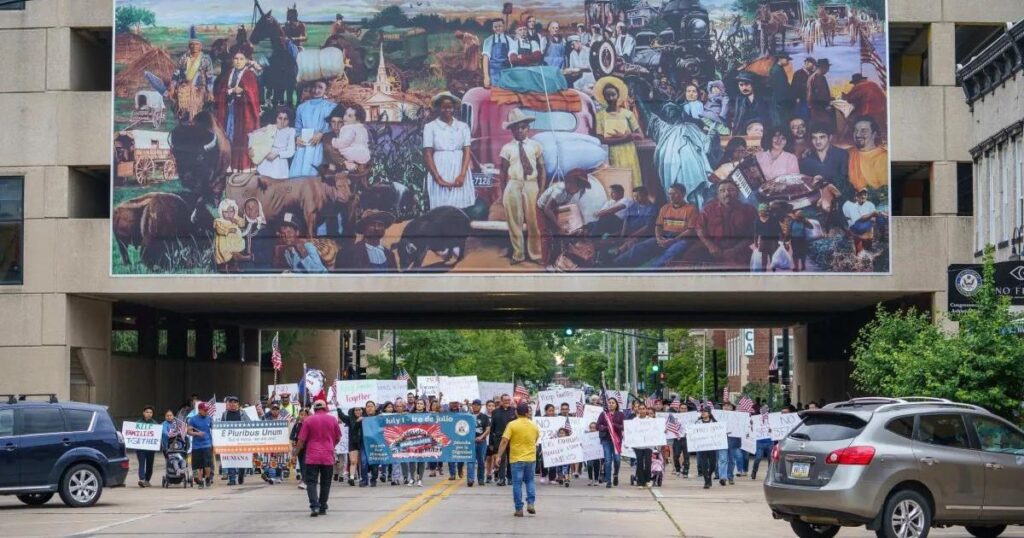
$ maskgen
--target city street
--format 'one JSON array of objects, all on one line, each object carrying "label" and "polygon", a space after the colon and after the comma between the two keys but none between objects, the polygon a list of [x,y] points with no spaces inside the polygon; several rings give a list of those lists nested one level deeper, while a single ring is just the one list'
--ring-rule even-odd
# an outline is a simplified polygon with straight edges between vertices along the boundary
[{"label": "city street", "polygon": [[[96,507],[71,510],[55,499],[39,509],[26,507],[13,497],[0,497],[0,518],[6,536],[278,536],[287,535],[386,536],[463,536],[506,535],[511,536],[668,537],[764,538],[793,536],[787,523],[771,519],[759,483],[743,476],[735,485],[702,490],[700,480],[667,476],[663,488],[641,490],[625,486],[614,489],[587,487],[585,478],[574,482],[570,488],[538,484],[537,516],[513,518],[510,487],[466,487],[463,481],[427,478],[422,488],[386,485],[373,488],[333,487],[328,516],[309,518],[306,497],[293,480],[271,487],[256,479],[240,487],[228,487],[221,480],[211,489],[138,489],[131,480],[129,487],[106,490]],[[970,537],[962,528],[933,530],[932,537]],[[840,531],[840,537],[869,537],[875,535],[859,528]],[[1017,527],[1003,535],[1010,538],[1024,538],[1024,528]],[[628,465],[621,472],[628,485]],[[153,482],[158,484],[160,468]]]}]

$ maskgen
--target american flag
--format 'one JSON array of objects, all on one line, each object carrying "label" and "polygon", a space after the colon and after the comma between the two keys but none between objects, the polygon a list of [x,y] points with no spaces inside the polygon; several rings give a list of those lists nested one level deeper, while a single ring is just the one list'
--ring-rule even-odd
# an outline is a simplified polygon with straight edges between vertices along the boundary
[{"label": "american flag", "polygon": [[280,371],[282,367],[282,357],[279,344],[279,332],[274,334],[275,335],[272,341],[272,351],[271,360],[274,371]]},{"label": "american flag", "polygon": [[672,402],[670,404],[670,410],[675,411],[679,411],[681,408],[681,403],[678,398],[673,398]]},{"label": "american flag", "polygon": [[564,426],[563,424],[563,429],[567,430],[568,435],[571,436],[573,433],[573,431],[569,417],[566,417],[566,420]]},{"label": "american flag", "polygon": [[215,393],[211,398],[211,399],[207,401],[208,413],[209,416],[213,416],[217,408],[216,404],[217,402]]},{"label": "american flag", "polygon": [[337,374],[332,382],[331,389],[331,396],[332,402],[336,408],[338,406],[338,400],[337,402],[338,387],[337,385],[338,381]]},{"label": "american flag", "polygon": [[403,366],[398,372],[395,379],[401,381],[405,381],[407,382],[411,380],[411,377],[407,370]]},{"label": "american flag", "polygon": [[655,403],[655,398],[650,396],[648,396],[645,400],[645,406],[648,408],[653,408]]},{"label": "american flag", "polygon": [[887,84],[887,76],[885,63],[879,55],[875,47],[870,41],[869,37],[862,32],[860,36],[860,61],[862,64],[867,63],[873,65],[875,68],[882,86],[885,87]]},{"label": "american flag", "polygon": [[174,422],[168,430],[168,434],[167,432],[168,439],[172,439],[176,437],[180,437],[184,439],[187,433],[187,427],[186,423],[179,418],[175,418]]},{"label": "american flag", "polygon": [[521,382],[517,381],[514,383],[513,400],[517,403],[523,401],[528,401],[530,396],[529,392],[525,386]]},{"label": "american flag", "polygon": [[728,386],[724,387],[723,388],[723,402],[726,403],[730,402],[730,392]]},{"label": "american flag", "polygon": [[675,418],[674,414],[669,414],[666,423],[666,432],[671,434],[675,436],[679,436],[681,432],[681,423]]},{"label": "american flag", "polygon": [[748,413],[753,413],[754,409],[754,402],[748,395],[743,395],[739,401],[737,406],[737,410]]},{"label": "american flag", "polygon": [[578,418],[582,418],[584,416],[585,412],[585,406],[584,402],[580,401],[576,401],[576,415]]},{"label": "american flag", "polygon": [[258,417],[263,417],[265,413],[264,410],[263,406],[261,402],[256,402],[255,405],[255,409]]}]

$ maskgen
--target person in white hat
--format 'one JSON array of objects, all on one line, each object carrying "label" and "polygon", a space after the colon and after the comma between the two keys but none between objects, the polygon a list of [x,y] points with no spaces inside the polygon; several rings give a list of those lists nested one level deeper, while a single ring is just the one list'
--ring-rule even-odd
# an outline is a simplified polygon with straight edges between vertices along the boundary
[{"label": "person in white hat", "polygon": [[[501,176],[506,183],[503,195],[503,205],[505,209],[510,239],[513,250],[511,263],[515,265],[527,260],[540,261],[542,257],[541,238],[538,224],[537,201],[539,193],[546,185],[546,176],[542,145],[528,137],[529,128],[535,118],[517,108],[510,111],[502,127],[511,131],[514,139],[503,146],[500,152],[501,166]],[[526,248],[524,253],[524,221],[526,225]]]}]

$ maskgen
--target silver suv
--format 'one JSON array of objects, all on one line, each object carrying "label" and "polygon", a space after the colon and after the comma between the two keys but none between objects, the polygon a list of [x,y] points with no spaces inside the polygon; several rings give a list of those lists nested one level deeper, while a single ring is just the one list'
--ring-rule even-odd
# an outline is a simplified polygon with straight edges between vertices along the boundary
[{"label": "silver suv", "polygon": [[883,538],[926,538],[931,527],[963,526],[975,537],[997,537],[1010,525],[1024,525],[1024,432],[981,407],[939,399],[916,398],[858,398],[802,413],[802,422],[773,448],[769,472],[764,485],[765,496],[775,518],[789,521],[797,537],[833,537],[842,526],[865,526]]}]

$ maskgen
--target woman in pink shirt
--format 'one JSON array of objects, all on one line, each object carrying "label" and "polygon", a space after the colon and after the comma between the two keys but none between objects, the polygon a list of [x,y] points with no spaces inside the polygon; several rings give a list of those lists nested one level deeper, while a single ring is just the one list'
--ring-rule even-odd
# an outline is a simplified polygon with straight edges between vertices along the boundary
[{"label": "woman in pink shirt", "polygon": [[755,157],[767,181],[771,181],[780,176],[800,173],[798,158],[792,153],[788,152],[784,149],[789,143],[789,135],[782,127],[771,127],[765,131],[762,143],[764,150],[756,153]]},{"label": "woman in pink shirt", "polygon": [[[311,517],[326,514],[334,463],[334,449],[341,438],[341,431],[336,417],[327,412],[327,403],[323,400],[318,400],[313,404],[314,414],[304,420],[294,454],[296,456],[304,450],[305,466],[303,474],[310,505]],[[317,485],[319,479],[319,491]]]}]

